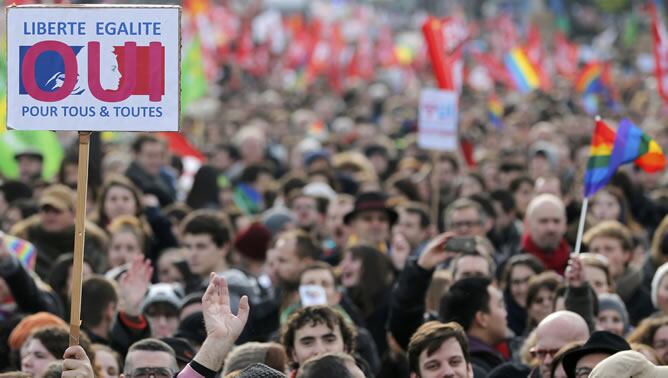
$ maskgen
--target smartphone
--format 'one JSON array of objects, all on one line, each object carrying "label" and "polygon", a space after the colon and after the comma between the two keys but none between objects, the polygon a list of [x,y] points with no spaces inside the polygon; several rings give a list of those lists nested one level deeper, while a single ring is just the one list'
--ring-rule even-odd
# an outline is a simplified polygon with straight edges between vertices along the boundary
[{"label": "smartphone", "polygon": [[470,253],[476,251],[476,243],[475,238],[471,237],[453,237],[448,239],[444,247],[445,251],[465,253]]},{"label": "smartphone", "polygon": [[302,285],[299,289],[300,298],[302,306],[305,307],[320,305],[327,305],[327,299],[325,291],[323,287],[318,285]]}]

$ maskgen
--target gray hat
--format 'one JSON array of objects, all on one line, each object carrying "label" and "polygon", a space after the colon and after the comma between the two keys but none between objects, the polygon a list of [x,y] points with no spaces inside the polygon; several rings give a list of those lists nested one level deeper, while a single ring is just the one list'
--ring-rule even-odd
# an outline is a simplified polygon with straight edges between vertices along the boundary
[{"label": "gray hat", "polygon": [[265,363],[267,352],[271,344],[267,343],[253,342],[248,342],[234,348],[229,354],[225,360],[223,372],[223,376],[235,371],[241,370],[255,363]]},{"label": "gray hat", "polygon": [[293,212],[288,209],[284,207],[275,207],[266,211],[262,216],[262,223],[270,230],[273,235],[275,235],[281,232],[286,224],[292,223],[296,221],[296,218]]},{"label": "gray hat", "polygon": [[621,298],[617,294],[613,293],[603,293],[598,296],[599,302],[599,312],[606,310],[613,310],[620,314],[621,319],[624,324],[624,333],[628,332],[630,326],[628,313],[625,305]]},{"label": "gray hat", "polygon": [[257,363],[247,367],[236,377],[238,378],[287,378],[286,375],[261,363]]},{"label": "gray hat", "polygon": [[159,283],[150,286],[149,290],[141,307],[142,314],[146,311],[150,305],[157,303],[166,303],[171,305],[178,311],[181,304],[182,292],[181,288],[172,284],[164,283]]}]

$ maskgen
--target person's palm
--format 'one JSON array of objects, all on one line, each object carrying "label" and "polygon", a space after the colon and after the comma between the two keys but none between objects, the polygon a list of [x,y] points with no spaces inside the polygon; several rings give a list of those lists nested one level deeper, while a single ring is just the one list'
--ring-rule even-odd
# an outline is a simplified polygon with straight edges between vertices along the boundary
[{"label": "person's palm", "polygon": [[140,306],[149,287],[153,269],[149,260],[144,260],[140,257],[132,261],[126,274],[120,279],[119,283],[121,291],[123,307],[122,310],[130,315],[137,316],[140,314]]},{"label": "person's palm", "polygon": [[223,340],[234,342],[242,332],[247,320],[249,312],[248,298],[245,296],[240,299],[238,315],[234,315],[231,311],[230,306],[228,287],[224,277],[219,277],[212,273],[209,285],[203,297],[203,313],[207,334],[214,339]]}]

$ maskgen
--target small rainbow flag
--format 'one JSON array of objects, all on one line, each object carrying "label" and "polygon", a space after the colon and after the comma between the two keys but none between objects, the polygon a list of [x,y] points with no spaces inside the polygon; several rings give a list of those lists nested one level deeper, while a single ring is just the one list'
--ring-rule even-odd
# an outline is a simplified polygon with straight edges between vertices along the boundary
[{"label": "small rainbow flag", "polygon": [[621,121],[617,132],[613,131],[601,120],[597,119],[590,150],[590,154],[584,179],[585,189],[585,197],[590,197],[607,184],[619,166],[635,161],[640,168],[649,173],[661,171],[666,167],[666,159],[659,145],[639,128],[626,119]]},{"label": "small rainbow flag", "polygon": [[516,47],[509,52],[505,57],[504,62],[507,70],[510,74],[517,89],[523,93],[528,93],[540,86],[540,82],[539,75],[536,69],[530,62],[524,51],[520,48]]},{"label": "small rainbow flag", "polygon": [[493,94],[488,100],[488,112],[489,120],[496,129],[501,129],[503,126],[503,116],[504,110],[503,105],[497,95]]},{"label": "small rainbow flag", "polygon": [[604,75],[604,67],[602,63],[598,62],[592,62],[587,64],[577,78],[575,87],[577,92],[587,94],[600,92],[603,88],[604,84],[603,73]]},{"label": "small rainbow flag", "polygon": [[30,270],[34,269],[36,258],[36,249],[33,244],[25,240],[9,235],[3,235],[3,243],[7,249],[14,254],[25,268]]}]

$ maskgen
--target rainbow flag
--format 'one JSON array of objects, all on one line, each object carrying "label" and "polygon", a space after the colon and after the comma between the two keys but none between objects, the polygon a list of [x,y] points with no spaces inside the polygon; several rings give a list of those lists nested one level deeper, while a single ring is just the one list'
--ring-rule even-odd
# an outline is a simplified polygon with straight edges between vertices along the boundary
[{"label": "rainbow flag", "polygon": [[584,179],[585,188],[584,193],[586,197],[590,197],[609,182],[619,166],[635,161],[640,168],[651,173],[663,170],[666,165],[666,159],[659,145],[639,128],[626,119],[621,121],[617,132],[612,131],[602,120],[597,119],[590,150],[590,154]]},{"label": "rainbow flag", "polygon": [[503,126],[503,114],[504,110],[503,105],[497,95],[493,94],[488,100],[488,114],[489,120],[496,129],[501,129]]},{"label": "rainbow flag", "polygon": [[535,67],[530,62],[525,52],[521,48],[517,47],[513,49],[505,56],[504,61],[506,68],[512,78],[516,88],[523,93],[527,93],[541,86],[539,75]]},{"label": "rainbow flag", "polygon": [[37,250],[33,244],[25,240],[9,235],[4,235],[2,242],[8,251],[12,252],[26,269],[33,270],[35,265],[36,259]]},{"label": "rainbow flag", "polygon": [[587,94],[596,93],[602,90],[604,85],[603,75],[604,73],[604,67],[602,63],[598,62],[592,62],[587,64],[577,78],[575,87],[577,92]]}]

